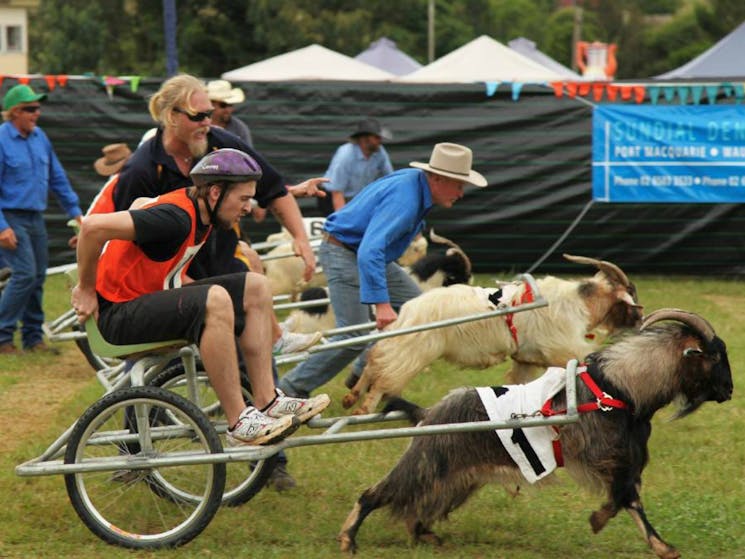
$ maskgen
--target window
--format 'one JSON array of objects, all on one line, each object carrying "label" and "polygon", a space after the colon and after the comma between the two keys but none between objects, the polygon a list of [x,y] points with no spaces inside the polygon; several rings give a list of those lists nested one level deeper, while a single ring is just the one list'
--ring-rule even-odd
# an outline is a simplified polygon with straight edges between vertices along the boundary
[{"label": "window", "polygon": [[8,25],[3,30],[3,36],[4,50],[7,52],[23,52],[23,42],[22,27],[17,25]]}]

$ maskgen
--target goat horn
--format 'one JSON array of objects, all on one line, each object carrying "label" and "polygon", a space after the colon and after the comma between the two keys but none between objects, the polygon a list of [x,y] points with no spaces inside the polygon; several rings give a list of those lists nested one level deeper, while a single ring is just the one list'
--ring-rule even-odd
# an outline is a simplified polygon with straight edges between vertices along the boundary
[{"label": "goat horn", "polygon": [[434,228],[432,228],[429,235],[431,241],[449,246],[451,250],[455,251],[463,257],[466,267],[466,272],[469,277],[471,274],[472,268],[471,261],[462,249],[454,242],[444,237],[440,236],[436,234]]},{"label": "goat horn", "polygon": [[625,273],[616,265],[608,261],[581,256],[577,256],[564,253],[563,257],[568,260],[576,263],[592,265],[596,267],[603,272],[613,280],[614,279],[625,287],[629,287],[631,283]]},{"label": "goat horn", "polygon": [[705,319],[699,315],[685,310],[674,308],[664,308],[653,312],[644,318],[640,330],[647,329],[650,325],[663,320],[675,320],[686,324],[698,332],[709,342],[715,338],[716,334],[711,324]]}]

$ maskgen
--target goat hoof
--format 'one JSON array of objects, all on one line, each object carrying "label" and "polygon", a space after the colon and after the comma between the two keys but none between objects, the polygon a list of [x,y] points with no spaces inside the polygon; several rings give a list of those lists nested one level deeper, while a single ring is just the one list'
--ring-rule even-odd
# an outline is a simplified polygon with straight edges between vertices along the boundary
[{"label": "goat hoof", "polygon": [[417,535],[416,543],[422,543],[438,547],[442,545],[442,539],[433,532],[429,531]]},{"label": "goat hoof", "polygon": [[358,401],[359,397],[359,393],[351,392],[343,397],[342,401],[342,405],[344,409],[349,409]]},{"label": "goat hoof", "polygon": [[352,554],[356,553],[357,548],[354,539],[347,534],[341,534],[336,538],[340,543],[340,551]]},{"label": "goat hoof", "polygon": [[589,520],[593,533],[597,533],[602,530],[607,523],[609,519],[608,515],[603,512],[605,511],[594,511],[591,515]]}]

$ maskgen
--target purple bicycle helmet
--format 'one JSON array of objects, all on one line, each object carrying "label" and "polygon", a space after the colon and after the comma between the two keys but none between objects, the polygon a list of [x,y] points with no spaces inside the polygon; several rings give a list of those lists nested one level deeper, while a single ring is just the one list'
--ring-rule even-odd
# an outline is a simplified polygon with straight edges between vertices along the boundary
[{"label": "purple bicycle helmet", "polygon": [[222,148],[205,155],[189,173],[196,187],[208,184],[224,182],[246,182],[260,179],[262,175],[262,170],[258,163],[250,156],[244,152],[231,148]]},{"label": "purple bicycle helmet", "polygon": [[232,185],[224,183],[239,183],[259,180],[262,175],[262,170],[258,163],[250,156],[244,152],[231,148],[222,148],[205,155],[191,171],[190,175],[195,186],[202,186],[214,184],[224,184],[219,197],[212,208],[208,208],[210,220],[213,225],[217,225],[217,214],[225,196]]}]

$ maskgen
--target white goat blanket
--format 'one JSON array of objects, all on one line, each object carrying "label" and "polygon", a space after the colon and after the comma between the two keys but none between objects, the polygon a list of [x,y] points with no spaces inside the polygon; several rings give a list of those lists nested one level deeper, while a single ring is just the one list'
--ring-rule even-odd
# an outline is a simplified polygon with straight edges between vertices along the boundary
[{"label": "white goat blanket", "polygon": [[[550,367],[541,377],[527,384],[521,385],[510,385],[499,387],[476,387],[490,421],[505,421],[511,419],[515,414],[529,416],[539,414],[544,403],[555,396],[566,385],[566,369],[558,367]],[[538,426],[533,427],[495,430],[503,445],[520,469],[527,481],[532,484],[551,473],[557,466],[552,443],[558,437],[552,426]]]}]

